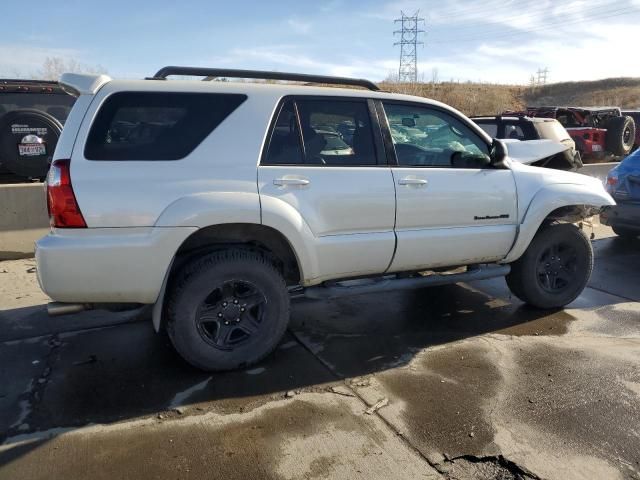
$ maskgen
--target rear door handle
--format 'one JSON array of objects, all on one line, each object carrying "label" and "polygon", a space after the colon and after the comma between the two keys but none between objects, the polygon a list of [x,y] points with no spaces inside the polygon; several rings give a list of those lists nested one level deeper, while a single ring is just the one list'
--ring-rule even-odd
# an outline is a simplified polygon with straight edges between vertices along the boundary
[{"label": "rear door handle", "polygon": [[277,178],[273,180],[273,184],[279,186],[289,186],[287,185],[296,186],[305,186],[310,184],[310,180],[303,178],[290,178],[284,177],[282,178]]},{"label": "rear door handle", "polygon": [[429,182],[425,179],[423,179],[411,177],[407,177],[399,180],[398,183],[400,185],[413,185],[420,186],[425,185]]}]

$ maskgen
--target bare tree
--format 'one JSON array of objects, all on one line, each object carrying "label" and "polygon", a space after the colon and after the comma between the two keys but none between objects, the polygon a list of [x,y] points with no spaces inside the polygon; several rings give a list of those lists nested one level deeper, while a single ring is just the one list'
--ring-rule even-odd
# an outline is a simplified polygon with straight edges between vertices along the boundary
[{"label": "bare tree", "polygon": [[106,73],[106,69],[99,65],[90,65],[84,64],[74,59],[58,57],[47,57],[44,62],[42,67],[35,76],[40,79],[54,80],[58,80],[62,73],[84,73],[95,74]]}]

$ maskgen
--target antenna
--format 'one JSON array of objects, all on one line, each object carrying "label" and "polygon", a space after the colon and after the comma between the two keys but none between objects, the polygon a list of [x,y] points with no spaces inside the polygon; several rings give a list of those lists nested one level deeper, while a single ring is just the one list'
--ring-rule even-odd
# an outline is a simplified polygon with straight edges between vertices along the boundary
[{"label": "antenna", "polygon": [[420,22],[425,22],[424,18],[419,18],[419,9],[411,16],[406,15],[401,10],[401,18],[395,19],[393,23],[401,23],[401,29],[394,31],[394,36],[400,34],[400,40],[393,45],[400,45],[399,82],[417,82],[417,45],[422,45],[425,43],[419,40],[419,35],[426,31],[418,29]]}]

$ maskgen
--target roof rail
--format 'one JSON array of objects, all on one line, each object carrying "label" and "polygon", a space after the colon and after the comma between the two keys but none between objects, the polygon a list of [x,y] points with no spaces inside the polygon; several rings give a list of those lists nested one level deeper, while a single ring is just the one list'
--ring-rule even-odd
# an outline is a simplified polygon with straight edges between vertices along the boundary
[{"label": "roof rail", "polygon": [[201,76],[207,80],[211,80],[219,77],[242,78],[294,81],[313,83],[322,83],[338,85],[346,85],[363,87],[377,92],[380,88],[374,83],[369,80],[343,77],[327,76],[295,73],[275,72],[252,70],[228,69],[193,67],[167,66],[160,69],[154,76],[146,79],[155,80],[166,80],[167,76],[176,75]]}]

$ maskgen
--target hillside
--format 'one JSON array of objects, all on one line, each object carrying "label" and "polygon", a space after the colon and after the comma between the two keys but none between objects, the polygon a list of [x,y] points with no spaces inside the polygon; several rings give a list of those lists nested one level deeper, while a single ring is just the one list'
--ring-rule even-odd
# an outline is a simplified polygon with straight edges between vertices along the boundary
[{"label": "hillside", "polygon": [[458,109],[468,115],[497,114],[507,110],[520,110],[525,106],[556,105],[589,106],[597,105],[618,106],[625,108],[640,108],[640,78],[614,78],[594,81],[568,82],[551,84],[533,89],[525,86],[469,83],[419,83],[413,84],[385,82],[380,85],[384,90],[422,96],[441,101]]},{"label": "hillside", "polygon": [[532,91],[527,90],[524,97],[529,105],[562,105],[593,106],[597,105],[608,106],[619,106],[625,108],[640,108],[640,78],[612,78],[587,82],[570,82],[551,84]]},{"label": "hillside", "polygon": [[448,104],[468,115],[496,114],[506,110],[520,109],[525,106],[523,95],[524,96],[526,88],[522,86],[489,84],[444,82],[438,83],[417,83],[413,84],[384,82],[379,85],[384,90],[426,97]]}]

